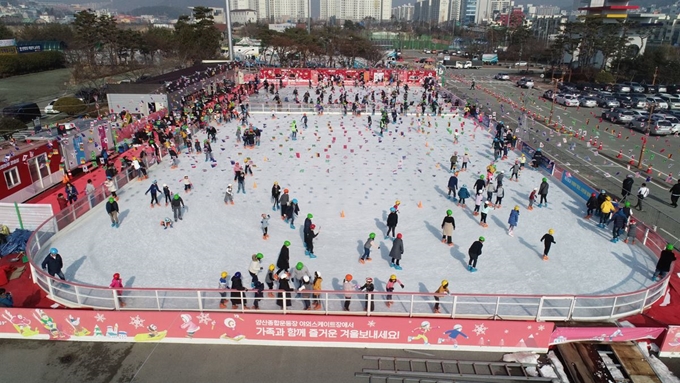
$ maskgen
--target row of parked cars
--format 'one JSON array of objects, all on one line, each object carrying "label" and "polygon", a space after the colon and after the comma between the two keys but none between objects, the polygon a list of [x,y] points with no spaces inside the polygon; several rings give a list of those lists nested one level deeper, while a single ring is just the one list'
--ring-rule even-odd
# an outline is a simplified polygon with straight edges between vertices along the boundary
[{"label": "row of parked cars", "polygon": [[669,110],[651,114],[647,110],[619,108],[613,108],[602,113],[602,118],[611,122],[624,125],[629,128],[654,135],[667,135],[680,133],[680,111]]},{"label": "row of parked cars", "polygon": [[[516,86],[522,88],[528,89],[532,89],[535,85],[533,79],[525,77],[522,77],[516,82]],[[501,81],[509,81],[511,76],[507,73],[502,72],[495,75],[494,79]]]}]

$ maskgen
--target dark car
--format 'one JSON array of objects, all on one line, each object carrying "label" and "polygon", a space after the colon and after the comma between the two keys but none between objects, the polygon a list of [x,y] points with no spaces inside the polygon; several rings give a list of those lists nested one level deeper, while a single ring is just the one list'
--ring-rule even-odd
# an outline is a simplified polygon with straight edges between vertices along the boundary
[{"label": "dark car", "polygon": [[95,98],[100,98],[100,92],[98,89],[94,88],[82,88],[75,93],[75,97],[80,99],[84,101],[83,102],[87,104],[95,102]]},{"label": "dark car", "polygon": [[443,51],[442,49],[442,53],[445,55],[448,55],[449,54],[449,50],[445,49]]},{"label": "dark car", "polygon": [[624,108],[630,108],[632,107],[634,103],[633,102],[629,97],[623,96],[617,96],[614,98],[618,101],[619,101],[621,107]]},{"label": "dark car", "polygon": [[658,84],[654,85],[646,84],[642,84],[645,89],[645,93],[650,94],[662,93],[666,93],[668,88],[666,85]]},{"label": "dark car", "polygon": [[14,118],[25,123],[30,122],[37,118],[41,117],[41,111],[36,103],[23,103],[5,107],[2,111],[3,118],[4,117]]}]

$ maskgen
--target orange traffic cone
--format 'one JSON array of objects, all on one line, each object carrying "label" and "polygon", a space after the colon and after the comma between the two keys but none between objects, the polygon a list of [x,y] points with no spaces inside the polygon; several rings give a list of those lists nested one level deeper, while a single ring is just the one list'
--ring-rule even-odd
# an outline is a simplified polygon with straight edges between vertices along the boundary
[{"label": "orange traffic cone", "polygon": [[418,206],[418,208],[422,208],[423,206],[421,201],[419,201]]},{"label": "orange traffic cone", "polygon": [[345,210],[341,211],[340,217],[343,218],[345,218],[345,214],[344,211]]}]

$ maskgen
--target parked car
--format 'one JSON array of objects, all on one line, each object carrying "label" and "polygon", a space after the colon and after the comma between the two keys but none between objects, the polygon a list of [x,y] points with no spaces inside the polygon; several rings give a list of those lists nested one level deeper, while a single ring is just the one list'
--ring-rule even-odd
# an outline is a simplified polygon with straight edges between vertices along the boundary
[{"label": "parked car", "polygon": [[637,109],[631,109],[630,111],[634,116],[636,118],[641,117],[645,118],[649,118],[649,112],[645,110]]},{"label": "parked car", "polygon": [[553,101],[556,95],[552,90],[548,90],[544,92],[542,96],[543,98],[548,100]]},{"label": "parked car", "polygon": [[627,125],[629,128],[638,130],[644,133],[648,133],[651,135],[667,135],[671,134],[672,129],[672,125],[670,121],[659,118],[639,117],[627,123]]},{"label": "parked car", "polygon": [[10,106],[3,108],[2,113],[3,117],[9,117],[14,118],[25,123],[31,122],[36,118],[41,117],[41,112],[37,104],[29,102]]},{"label": "parked car", "polygon": [[659,93],[654,96],[658,97],[667,102],[669,109],[674,110],[680,109],[680,98],[674,96],[670,94],[664,93]]},{"label": "parked car", "polygon": [[625,124],[633,120],[636,116],[631,111],[624,108],[613,108],[615,109],[608,110],[603,112],[601,117],[605,120],[607,120],[613,123]]},{"label": "parked car", "polygon": [[650,106],[649,105],[644,94],[640,94],[632,93],[629,96],[632,102],[632,108],[642,109],[646,109]]},{"label": "parked car", "polygon": [[583,97],[583,96],[579,98],[578,99],[580,107],[593,108],[597,106],[597,101],[593,98],[587,97]]},{"label": "parked car", "polygon": [[624,82],[620,85],[627,86],[630,88],[629,92],[640,93],[644,93],[645,89],[645,87],[640,84],[636,82]]},{"label": "parked car", "polygon": [[649,107],[653,106],[655,110],[665,110],[669,109],[669,105],[666,101],[659,97],[656,96],[646,97]]},{"label": "parked car", "polygon": [[499,73],[494,76],[495,79],[503,81],[507,81],[511,79],[510,78],[509,74],[505,73]]},{"label": "parked car", "polygon": [[568,94],[558,94],[558,95],[555,101],[560,104],[565,106],[574,107],[578,107],[579,103],[578,99],[576,95]]},{"label": "parked car", "polygon": [[520,61],[513,64],[517,67],[528,66],[528,63],[525,61]]},{"label": "parked car", "polygon": [[599,106],[603,108],[619,108],[621,105],[619,101],[613,96],[600,96],[596,99],[597,101]]},{"label": "parked car", "polygon": [[56,114],[61,113],[53,108],[54,104],[58,99],[52,99],[44,109],[44,113],[47,114]]},{"label": "parked car", "polygon": [[665,85],[658,84],[656,85],[643,85],[645,88],[645,93],[650,94],[662,93],[666,93],[667,91],[667,86]]},{"label": "parked car", "polygon": [[652,115],[653,118],[657,118],[666,120],[670,122],[671,124],[671,134],[680,133],[680,118],[672,114],[664,113],[656,113]]},{"label": "parked car", "polygon": [[530,89],[534,87],[534,82],[532,79],[528,78],[521,78],[521,79],[517,81],[517,86],[523,88]]},{"label": "parked car", "polygon": [[625,96],[616,96],[616,100],[619,102],[621,107],[626,108],[631,108],[633,105],[633,101],[629,98]]},{"label": "parked car", "polygon": [[613,91],[617,92],[626,93],[631,92],[631,88],[629,85],[623,84],[615,84],[613,87]]}]

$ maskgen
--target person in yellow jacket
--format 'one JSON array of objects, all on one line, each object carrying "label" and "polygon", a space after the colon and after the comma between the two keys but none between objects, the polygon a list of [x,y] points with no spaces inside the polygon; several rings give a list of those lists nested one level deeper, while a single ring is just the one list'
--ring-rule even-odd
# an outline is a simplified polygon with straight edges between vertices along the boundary
[{"label": "person in yellow jacket", "polygon": [[612,213],[615,209],[611,201],[611,196],[606,196],[605,201],[601,204],[600,208],[601,212],[600,219],[598,226],[602,228],[606,227],[606,225]]},{"label": "person in yellow jacket", "polygon": [[[319,271],[315,271],[314,276],[313,285],[313,289],[314,291],[318,291],[322,290],[322,282],[323,280]],[[319,310],[322,308],[321,301],[321,294],[317,292],[316,292],[314,293],[313,294],[313,309],[315,310]]]}]

